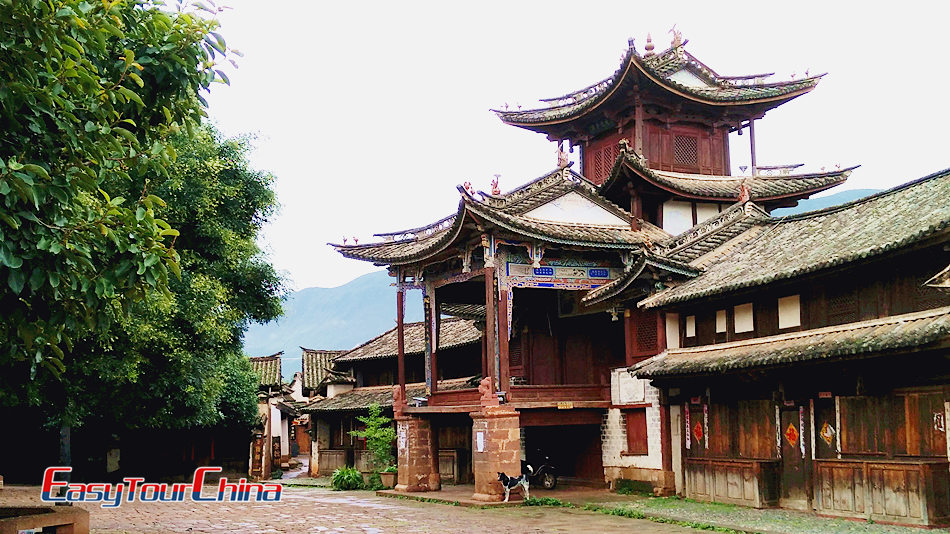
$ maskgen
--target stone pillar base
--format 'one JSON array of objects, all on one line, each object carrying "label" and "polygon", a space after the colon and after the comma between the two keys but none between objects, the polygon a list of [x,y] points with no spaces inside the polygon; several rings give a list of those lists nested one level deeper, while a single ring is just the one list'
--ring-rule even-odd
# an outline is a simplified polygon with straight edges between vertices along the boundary
[{"label": "stone pillar base", "polygon": [[[496,502],[504,499],[504,489],[498,478],[498,472],[515,477],[521,475],[521,450],[519,413],[511,407],[503,406],[483,406],[481,411],[472,413],[473,423],[473,470],[475,481],[475,490],[472,499],[485,502]],[[516,490],[511,493],[511,498],[517,499],[522,497],[521,490]]]},{"label": "stone pillar base", "polygon": [[440,478],[438,473],[437,460],[433,457],[431,440],[433,439],[430,422],[422,418],[410,416],[400,416],[396,418],[397,430],[397,483],[394,489],[399,492],[414,492],[437,491],[441,489]]}]

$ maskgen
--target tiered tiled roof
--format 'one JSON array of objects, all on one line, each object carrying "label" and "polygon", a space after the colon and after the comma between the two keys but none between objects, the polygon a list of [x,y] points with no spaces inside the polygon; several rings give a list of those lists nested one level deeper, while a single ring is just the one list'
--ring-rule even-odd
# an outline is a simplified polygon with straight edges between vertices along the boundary
[{"label": "tiered tiled roof", "polygon": [[[767,103],[776,105],[811,91],[817,84],[821,76],[813,76],[796,80],[768,83],[762,81],[768,74],[757,77],[730,77],[720,76],[694,57],[681,46],[676,46],[654,56],[642,57],[631,42],[619,68],[609,77],[583,89],[555,98],[542,100],[551,104],[546,108],[523,110],[493,110],[505,123],[524,126],[567,122],[583,115],[598,107],[614,95],[623,92],[617,90],[629,80],[645,78],[667,91],[690,100],[714,106]],[[677,80],[676,74],[686,71],[700,82],[687,84]]]},{"label": "tiered tiled roof", "polygon": [[272,387],[280,387],[282,384],[281,359],[282,351],[269,356],[249,358],[252,368],[259,377],[259,384],[261,388]]},{"label": "tiered tiled roof", "polygon": [[648,167],[646,161],[631,148],[621,145],[621,152],[614,164],[610,174],[599,190],[603,194],[622,183],[626,183],[625,172],[631,171],[659,188],[690,198],[735,202],[739,195],[740,187],[744,184],[749,188],[751,200],[762,201],[805,196],[825,190],[845,182],[850,174],[857,166],[826,172],[776,175],[736,176],[694,174],[655,170]]},{"label": "tiered tiled roof", "polygon": [[[366,410],[372,403],[384,407],[391,407],[393,403],[393,385],[388,385],[356,388],[352,390],[327,399],[321,399],[314,401],[299,410],[303,413],[347,412]],[[440,391],[450,391],[477,387],[477,377],[440,380],[436,388]],[[406,398],[425,397],[425,383],[420,383],[406,384]]]},{"label": "tiered tiled roof", "polygon": [[761,285],[872,257],[925,240],[950,229],[950,173],[948,169],[884,192],[838,206],[803,214],[760,221],[725,245],[732,248],[726,259],[709,263],[701,275],[642,301],[640,306],[653,307],[689,301],[703,297]]},{"label": "tiered tiled roof", "polygon": [[[395,358],[397,354],[397,332],[394,328],[337,357],[334,362],[343,363],[385,358]],[[475,325],[475,321],[456,318],[444,318],[440,322],[439,351],[480,342],[482,334]],[[404,349],[406,355],[422,354],[425,346],[425,322],[414,322],[404,324]]]},{"label": "tiered tiled roof", "polygon": [[[642,222],[640,231],[630,227],[631,214],[599,195],[594,184],[566,168],[554,171],[508,193],[499,195],[482,194],[484,201],[459,186],[462,197],[457,214],[426,227],[398,233],[381,234],[395,239],[379,243],[352,245],[332,245],[344,256],[385,265],[399,265],[413,262],[439,252],[450,246],[459,235],[465,220],[486,221],[506,231],[542,242],[574,246],[585,246],[594,248],[635,249],[646,243],[652,243],[669,239],[669,234],[647,222]],[[563,223],[537,219],[527,215],[531,210],[568,193],[576,193],[615,216],[619,224]]]},{"label": "tiered tiled roof", "polygon": [[318,387],[323,379],[327,375],[328,369],[332,368],[332,360],[337,356],[347,351],[340,350],[326,350],[310,349],[302,347],[302,360],[303,388],[308,389],[314,389]]},{"label": "tiered tiled roof", "polygon": [[807,362],[846,359],[911,349],[926,349],[930,344],[950,337],[950,306],[924,311],[804,331],[719,344],[669,350],[635,368],[636,376],[648,378],[678,377],[782,366]]}]

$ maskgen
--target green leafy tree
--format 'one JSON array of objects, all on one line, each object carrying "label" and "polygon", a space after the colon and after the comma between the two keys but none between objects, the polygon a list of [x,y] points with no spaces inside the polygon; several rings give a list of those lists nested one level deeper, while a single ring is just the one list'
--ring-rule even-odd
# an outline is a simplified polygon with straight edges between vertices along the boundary
[{"label": "green leafy tree", "polygon": [[378,473],[392,465],[394,461],[392,450],[393,443],[396,437],[391,418],[382,415],[382,409],[378,404],[374,403],[369,406],[367,416],[358,416],[357,419],[364,425],[364,429],[350,432],[355,437],[365,439],[367,448],[372,452],[374,459],[374,471]]},{"label": "green leafy tree", "polygon": [[242,351],[241,338],[248,323],[267,321],[280,316],[283,289],[280,277],[262,255],[255,242],[260,228],[276,207],[271,175],[251,169],[247,161],[248,139],[223,139],[213,128],[205,126],[194,131],[192,136],[176,135],[171,144],[179,155],[165,179],[155,181],[156,192],[169,201],[161,215],[182,232],[175,245],[180,256],[181,278],[170,279],[168,293],[152,292],[146,299],[131,306],[129,315],[114,323],[106,333],[87,336],[77,346],[83,356],[66,372],[66,404],[74,409],[63,417],[74,426],[91,417],[117,426],[178,429],[228,424],[248,427],[257,422],[257,378]]},{"label": "green leafy tree", "polygon": [[[161,294],[180,269],[174,240],[180,232],[157,214],[166,205],[155,185],[175,160],[176,149],[166,141],[179,131],[192,131],[205,113],[202,93],[215,81],[228,81],[218,64],[230,54],[211,13],[157,0],[0,0],[0,310],[0,374],[16,384],[30,381],[44,368],[55,376],[63,372],[74,341],[92,331],[107,332],[114,321],[123,321],[132,303],[147,297],[153,288]],[[0,404],[18,401],[23,391],[0,388]],[[37,387],[27,393],[37,402]]]}]

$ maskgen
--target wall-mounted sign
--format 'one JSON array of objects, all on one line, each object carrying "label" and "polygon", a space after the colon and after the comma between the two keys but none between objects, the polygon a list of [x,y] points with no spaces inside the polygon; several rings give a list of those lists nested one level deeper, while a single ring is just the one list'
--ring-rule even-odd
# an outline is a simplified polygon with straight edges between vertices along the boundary
[{"label": "wall-mounted sign", "polygon": [[485,433],[482,431],[476,431],[476,452],[484,452],[485,438]]},{"label": "wall-mounted sign", "polygon": [[832,392],[828,391],[823,391],[818,393],[818,397],[821,399],[829,399],[833,397]]},{"label": "wall-mounted sign", "polygon": [[562,410],[573,409],[574,406],[572,401],[558,401],[557,404],[557,409]]}]

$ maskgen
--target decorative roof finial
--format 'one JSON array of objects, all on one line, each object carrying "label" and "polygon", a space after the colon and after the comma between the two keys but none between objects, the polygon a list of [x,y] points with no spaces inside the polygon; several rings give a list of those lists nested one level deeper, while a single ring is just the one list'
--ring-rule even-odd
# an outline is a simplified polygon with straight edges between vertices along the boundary
[{"label": "decorative roof finial", "polygon": [[673,34],[673,39],[671,45],[672,48],[677,48],[683,45],[682,38],[682,32],[676,29],[676,23],[668,32]]},{"label": "decorative roof finial", "polygon": [[651,35],[648,33],[646,40],[645,51],[644,57],[650,57],[655,55],[654,50],[654,46]]},{"label": "decorative roof finial", "polygon": [[495,174],[493,179],[491,183],[491,194],[495,196],[500,195],[501,191],[499,187],[499,182],[500,174]]},{"label": "decorative roof finial", "polygon": [[635,38],[632,37],[628,38],[628,48],[633,49],[635,45],[634,44],[634,39]]},{"label": "decorative roof finial", "polygon": [[749,184],[749,180],[744,180],[739,187],[738,202],[743,203],[749,201],[751,198],[751,192]]},{"label": "decorative roof finial", "polygon": [[561,143],[559,143],[557,147],[557,165],[559,169],[563,169],[567,167],[570,163],[568,154],[565,152]]}]

